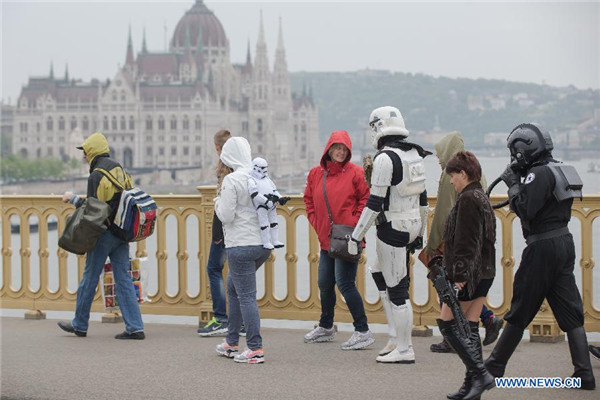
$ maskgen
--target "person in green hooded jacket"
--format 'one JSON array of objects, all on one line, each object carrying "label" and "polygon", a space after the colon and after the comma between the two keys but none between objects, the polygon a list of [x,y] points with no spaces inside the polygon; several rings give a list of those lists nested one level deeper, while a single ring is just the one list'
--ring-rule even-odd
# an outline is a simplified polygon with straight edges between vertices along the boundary
[{"label": "person in green hooded jacket", "polygon": [[[465,150],[464,141],[462,136],[459,132],[455,131],[444,136],[434,145],[436,156],[437,156],[442,170],[439,181],[435,210],[426,246],[423,250],[423,255],[418,256],[422,260],[430,260],[433,256],[442,254],[443,237],[446,221],[451,210],[455,204],[457,195],[456,191],[450,183],[450,176],[444,172],[447,162],[456,154],[461,151]],[[482,311],[480,318],[483,326],[485,327],[486,335],[483,341],[483,345],[487,345],[493,343],[497,338],[502,327],[503,323],[502,319],[494,316],[493,312],[484,305]],[[453,353],[454,351],[443,339],[442,342],[430,346],[431,352],[448,353]],[[483,174],[480,182],[485,191],[487,184]]]},{"label": "person in green hooded jacket", "polygon": [[[57,324],[61,329],[80,337],[87,336],[91,306],[100,277],[107,259],[110,258],[116,285],[115,289],[125,326],[125,331],[115,336],[116,339],[134,339],[141,340],[145,338],[144,327],[139,306],[129,270],[129,243],[115,235],[112,231],[112,226],[121,196],[121,189],[117,187],[106,177],[105,173],[109,174],[124,187],[132,187],[131,177],[127,174],[119,163],[110,158],[110,150],[106,137],[98,132],[89,136],[78,149],[83,150],[84,158],[90,165],[90,174],[87,187],[87,197],[93,197],[105,202],[111,206],[112,211],[108,219],[108,228],[99,238],[94,248],[87,253],[85,267],[77,292],[75,318],[71,321],[61,321]],[[65,202],[70,202],[77,207],[82,206],[84,199],[70,192],[65,192],[62,199]]]}]

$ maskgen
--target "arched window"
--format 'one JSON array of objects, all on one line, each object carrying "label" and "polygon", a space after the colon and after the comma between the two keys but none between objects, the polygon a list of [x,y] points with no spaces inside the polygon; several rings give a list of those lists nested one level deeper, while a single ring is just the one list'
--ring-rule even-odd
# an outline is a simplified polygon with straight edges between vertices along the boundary
[{"label": "arched window", "polygon": [[103,130],[107,131],[109,128],[109,121],[107,116],[104,116],[103,121]]},{"label": "arched window", "polygon": [[112,99],[113,101],[117,101],[118,97],[117,92],[118,91],[114,90],[112,92]]},{"label": "arched window", "polygon": [[111,129],[115,131],[118,129],[117,119],[116,116],[113,116],[111,120]]},{"label": "arched window", "polygon": [[183,123],[183,129],[185,130],[189,130],[189,119],[187,115],[184,115],[182,125]]},{"label": "arched window", "polygon": [[258,132],[262,132],[263,130],[263,122],[262,118],[258,118],[257,121],[257,130]]},{"label": "arched window", "polygon": [[177,130],[177,120],[175,115],[174,114],[171,118],[170,123],[170,129],[173,130]]},{"label": "arched window", "polygon": [[121,101],[126,101],[126,93],[123,89],[123,91],[121,91]]},{"label": "arched window", "polygon": [[195,121],[195,125],[194,123],[195,130],[201,130],[202,121],[201,120],[200,116],[196,116]]},{"label": "arched window", "polygon": [[306,126],[305,122],[302,122],[301,125],[301,132],[304,133],[306,132]]},{"label": "arched window", "polygon": [[151,131],[153,128],[153,121],[151,116],[147,116],[146,121],[146,130]]},{"label": "arched window", "polygon": [[125,130],[127,129],[126,120],[124,116],[121,116],[120,121],[120,128],[121,130]]},{"label": "arched window", "polygon": [[77,127],[77,121],[76,117],[72,117],[70,123],[70,129],[73,130]]},{"label": "arched window", "polygon": [[85,132],[86,131],[89,129],[89,121],[87,116],[84,116],[82,122],[82,128]]},{"label": "arched window", "polygon": [[63,116],[59,117],[58,129],[60,130],[64,130],[65,128],[65,121],[63,117],[61,117]]},{"label": "arched window", "polygon": [[158,123],[158,129],[160,130],[164,130],[165,128],[165,123],[164,118],[163,116],[159,116]]},{"label": "arched window", "polygon": [[135,128],[135,124],[134,117],[132,116],[130,116],[129,121],[129,130],[134,130]]}]

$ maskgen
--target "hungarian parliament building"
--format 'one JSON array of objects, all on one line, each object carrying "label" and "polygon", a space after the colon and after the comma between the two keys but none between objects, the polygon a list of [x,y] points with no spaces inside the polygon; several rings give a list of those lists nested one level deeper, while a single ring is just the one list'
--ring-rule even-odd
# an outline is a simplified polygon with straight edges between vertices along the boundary
[{"label": "hungarian parliament building", "polygon": [[252,147],[253,157],[264,157],[270,164],[272,173],[277,175],[294,174],[306,171],[320,159],[318,111],[309,93],[292,94],[280,20],[278,41],[272,70],[270,65],[261,15],[257,42],[253,60],[249,43],[245,63],[231,63],[229,41],[218,18],[201,0],[197,0],[179,21],[174,31],[168,52],[150,52],[144,35],[140,50],[135,54],[130,31],[124,62],[112,79],[84,81],[70,78],[67,69],[63,77],[56,77],[51,65],[49,76],[29,78],[28,84],[22,88],[14,113],[13,154],[26,158],[54,157],[65,159],[82,156],[72,149],[93,132],[100,131],[107,137],[113,157],[127,168],[202,168],[204,179],[209,178],[217,158],[212,136],[219,130],[228,129],[233,135],[247,138]]}]

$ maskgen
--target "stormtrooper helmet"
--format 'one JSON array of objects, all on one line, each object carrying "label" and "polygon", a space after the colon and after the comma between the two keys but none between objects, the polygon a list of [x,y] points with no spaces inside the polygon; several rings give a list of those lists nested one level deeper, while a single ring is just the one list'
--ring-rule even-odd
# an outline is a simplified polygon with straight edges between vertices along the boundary
[{"label": "stormtrooper helmet", "polygon": [[375,149],[379,149],[379,145],[380,139],[386,136],[400,136],[404,138],[408,137],[409,133],[405,126],[404,120],[400,112],[397,108],[389,106],[385,106],[373,110],[369,119],[369,125],[373,132],[371,135],[372,143]]},{"label": "stormtrooper helmet", "polygon": [[253,171],[255,175],[256,176],[261,179],[267,177],[268,173],[268,164],[266,160],[262,158],[258,157],[253,160]]}]

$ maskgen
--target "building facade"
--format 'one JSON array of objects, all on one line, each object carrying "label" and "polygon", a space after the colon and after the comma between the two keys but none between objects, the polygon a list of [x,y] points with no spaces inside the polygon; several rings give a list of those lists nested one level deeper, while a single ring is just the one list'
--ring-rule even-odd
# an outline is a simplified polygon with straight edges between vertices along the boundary
[{"label": "building facade", "polygon": [[[270,66],[261,14],[258,38],[253,62],[249,42],[246,62],[238,64],[231,63],[229,41],[219,20],[202,0],[197,1],[181,18],[172,35],[169,52],[149,52],[144,35],[140,51],[135,55],[130,31],[128,40],[125,61],[111,80],[84,82],[70,78],[67,69],[63,78],[56,78],[51,64],[49,77],[30,77],[17,102],[14,117],[13,153],[26,158],[55,157],[67,159],[73,156],[71,143],[96,131],[104,133],[108,138],[112,155],[128,168],[152,168],[210,167],[216,162],[213,140],[214,132],[227,128],[233,135],[247,137],[252,147],[254,156],[264,157],[271,163],[273,173],[280,175],[308,170],[319,159],[318,111],[310,96],[292,94],[280,20],[278,43],[272,70]],[[203,179],[210,178],[210,168],[203,168]]]}]

